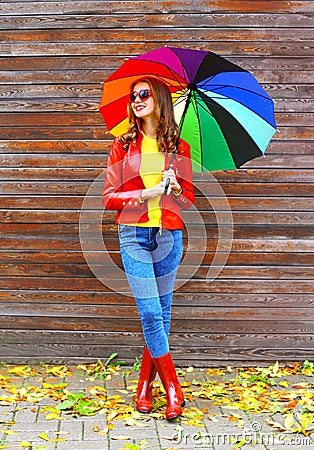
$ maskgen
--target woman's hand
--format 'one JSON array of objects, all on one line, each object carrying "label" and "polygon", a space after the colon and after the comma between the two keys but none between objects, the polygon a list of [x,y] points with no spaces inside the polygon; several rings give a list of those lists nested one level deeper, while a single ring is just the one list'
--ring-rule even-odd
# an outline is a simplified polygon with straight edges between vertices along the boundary
[{"label": "woman's hand", "polygon": [[175,173],[173,169],[169,169],[171,170],[166,170],[162,171],[162,178],[165,183],[168,178],[170,179],[170,183],[167,195],[172,191],[175,193],[177,193],[181,191],[181,187],[179,183],[177,181]]},{"label": "woman's hand", "polygon": [[143,189],[141,194],[141,198],[143,201],[146,200],[158,197],[162,195],[163,195],[165,187],[166,182],[162,180],[161,182],[151,188]]},{"label": "woman's hand", "polygon": [[170,181],[169,188],[168,187],[167,195],[168,195],[173,191],[174,193],[178,193],[182,191],[180,184],[177,182],[175,174],[173,170],[172,169],[170,170],[166,170],[162,172],[162,181],[153,187],[147,189],[143,189],[141,194],[141,198],[143,201],[146,200],[150,199],[155,198],[164,194],[165,187],[166,183],[166,181],[169,177]]}]

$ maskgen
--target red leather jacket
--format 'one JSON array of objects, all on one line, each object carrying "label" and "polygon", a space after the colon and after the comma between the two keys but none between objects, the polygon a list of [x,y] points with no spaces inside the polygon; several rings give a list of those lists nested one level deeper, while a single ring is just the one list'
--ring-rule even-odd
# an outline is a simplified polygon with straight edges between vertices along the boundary
[{"label": "red leather jacket", "polygon": [[[140,174],[141,158],[141,144],[144,136],[140,132],[136,142],[130,144],[128,151],[125,151],[117,138],[115,139],[109,154],[108,158],[106,174],[102,196],[102,200],[104,208],[110,210],[118,210],[115,223],[124,224],[130,224],[148,222],[148,211],[147,200],[141,203],[140,198],[141,192],[145,187]],[[195,199],[192,181],[192,171],[190,155],[190,146],[180,138],[179,147],[179,151],[174,160],[173,169],[176,174],[178,182],[181,186],[183,190],[180,196],[176,196],[172,193],[166,196],[161,196],[161,208],[162,212],[161,227],[165,229],[183,229],[183,222],[180,213],[180,209],[187,209],[193,205]],[[167,154],[165,158],[165,169],[169,167],[172,154]]]}]

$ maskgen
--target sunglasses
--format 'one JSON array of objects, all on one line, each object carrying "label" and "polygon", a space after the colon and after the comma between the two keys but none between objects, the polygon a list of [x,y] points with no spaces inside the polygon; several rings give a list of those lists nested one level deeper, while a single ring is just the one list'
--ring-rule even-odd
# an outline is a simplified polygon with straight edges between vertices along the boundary
[{"label": "sunglasses", "polygon": [[143,89],[138,92],[137,91],[133,91],[130,95],[130,99],[129,97],[131,103],[135,101],[138,96],[141,100],[146,100],[152,96],[153,94],[151,90],[149,89]]}]

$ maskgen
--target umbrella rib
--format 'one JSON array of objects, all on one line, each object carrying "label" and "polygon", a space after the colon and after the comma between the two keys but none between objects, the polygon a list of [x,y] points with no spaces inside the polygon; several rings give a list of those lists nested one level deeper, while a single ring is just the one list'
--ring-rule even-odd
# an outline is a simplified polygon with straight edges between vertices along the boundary
[{"label": "umbrella rib", "polygon": [[[185,86],[178,77],[180,76],[170,67],[168,65],[167,68],[174,79],[177,83],[178,84],[171,84],[168,80],[168,85],[175,87],[178,85],[183,89],[185,88]],[[155,74],[154,75],[154,76],[162,81],[163,81],[163,77],[161,75]],[[166,65],[162,62],[158,61],[154,61],[154,63],[158,64],[159,65],[164,66]],[[150,60],[142,59],[142,61],[150,62]],[[148,77],[151,74],[147,74]],[[182,62],[180,58],[181,63],[182,65]]]},{"label": "umbrella rib", "polygon": [[[222,88],[232,88],[248,92],[260,97],[264,98],[264,99],[272,101],[272,100],[268,95],[269,94],[265,93],[266,95],[261,95],[263,94],[257,92],[250,89],[244,88],[245,87],[236,86],[229,84],[217,84],[215,88],[214,86],[216,85],[211,86],[210,89],[206,89],[213,92],[217,91]],[[205,86],[207,83],[208,82],[204,83],[197,83],[197,88],[201,88]]]},{"label": "umbrella rib", "polygon": [[[195,106],[197,105],[201,106],[205,111],[205,108],[199,103],[195,97],[196,96],[193,96],[195,103],[191,102],[191,90],[187,100],[187,104],[185,108],[184,113],[181,119],[181,124],[180,129],[181,129],[187,110],[191,103],[195,113],[195,115],[197,118],[198,126],[199,126],[200,146],[201,148],[202,138],[202,133],[200,119],[197,107]],[[201,161],[200,166],[203,167],[203,155],[201,150],[200,153],[200,157]]]},{"label": "umbrella rib", "polygon": [[[199,127],[200,143],[201,152],[200,150],[201,161],[201,166],[203,169],[204,165],[202,147],[202,134],[201,123],[199,113],[197,107],[193,105],[193,106],[195,110],[196,115]],[[195,104],[195,105],[199,105],[202,107],[203,107],[196,99]],[[212,115],[211,111],[210,112]],[[195,96],[194,97],[195,99]]]},{"label": "umbrella rib", "polygon": [[[250,111],[255,112],[255,114],[264,120],[270,125],[273,126],[272,123],[262,116],[257,112],[254,111],[250,108],[244,103],[239,100],[234,99],[226,96],[223,96],[221,93],[219,96],[215,97],[214,95],[210,95],[210,96],[201,91],[199,92],[205,95],[210,99],[215,100],[216,98],[220,100],[233,101],[246,108]],[[248,92],[253,93],[256,95],[259,95],[266,100],[267,100],[273,103],[272,99],[268,96],[267,97],[263,96],[260,94],[256,94],[252,91],[251,90],[247,90]],[[218,103],[217,102],[217,107],[223,109],[225,108]],[[209,90],[206,92],[211,92],[213,91]],[[246,89],[241,89],[244,90]]]},{"label": "umbrella rib", "polygon": [[176,105],[180,105],[179,104],[184,102],[187,101],[187,97],[189,97],[185,94],[187,93],[183,93],[183,94],[179,96],[177,100],[175,100],[174,104]]}]

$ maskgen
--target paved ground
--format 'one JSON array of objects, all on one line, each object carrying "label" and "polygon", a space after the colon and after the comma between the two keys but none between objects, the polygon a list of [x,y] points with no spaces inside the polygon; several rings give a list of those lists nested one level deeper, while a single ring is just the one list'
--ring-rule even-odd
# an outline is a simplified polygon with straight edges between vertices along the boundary
[{"label": "paved ground", "polygon": [[[61,383],[68,383],[67,389],[73,393],[80,392],[90,393],[94,386],[103,386],[107,396],[117,402],[108,421],[108,414],[100,414],[74,417],[65,410],[59,416],[51,419],[55,405],[61,402],[53,398],[43,398],[38,402],[17,401],[11,404],[5,401],[3,395],[8,393],[3,382],[0,392],[0,449],[5,448],[10,449],[23,448],[35,450],[70,450],[74,449],[95,450],[140,450],[145,449],[158,450],[169,450],[178,449],[182,450],[201,449],[228,450],[240,448],[256,450],[282,450],[291,448],[303,450],[314,448],[314,434],[309,436],[293,433],[284,433],[280,429],[276,430],[265,421],[268,417],[275,422],[275,416],[269,417],[265,414],[254,414],[236,410],[225,409],[217,406],[212,402],[189,395],[186,408],[190,411],[190,421],[186,418],[172,422],[167,421],[162,415],[163,407],[159,413],[144,415],[134,415],[134,392],[136,385],[137,374],[130,370],[129,376],[125,377],[122,370],[103,382],[87,378],[85,373],[72,366],[72,376],[65,376]],[[43,382],[59,384],[61,378],[35,376],[23,378],[10,375],[1,369],[2,379],[6,376],[15,387],[20,390],[24,387],[26,391],[20,391],[25,396],[29,385],[42,388]],[[199,379],[202,383],[208,376],[204,370],[194,369],[192,373],[187,373],[185,378],[179,378],[183,383],[189,380],[196,384]],[[119,402],[129,409],[131,419],[127,420],[123,418],[116,420],[114,416]],[[293,375],[294,386],[309,382],[309,378],[302,375]],[[196,417],[198,409],[203,411],[203,418]],[[193,424],[193,417],[197,418],[197,423]],[[218,382],[221,376],[214,375]],[[60,385],[60,392],[64,388]]]}]

